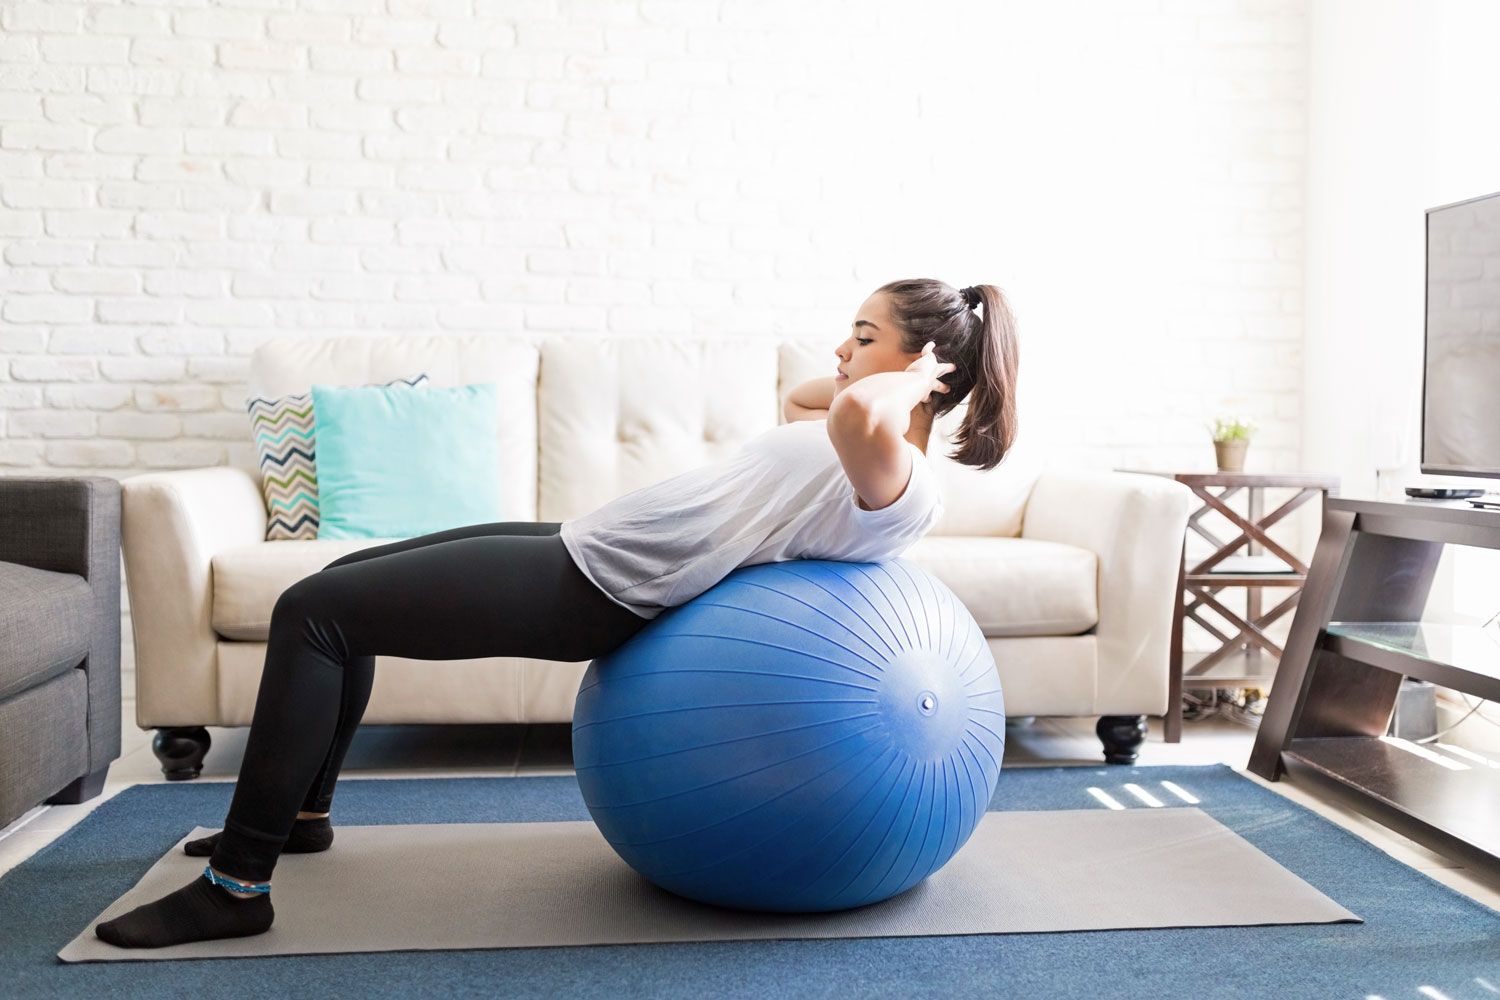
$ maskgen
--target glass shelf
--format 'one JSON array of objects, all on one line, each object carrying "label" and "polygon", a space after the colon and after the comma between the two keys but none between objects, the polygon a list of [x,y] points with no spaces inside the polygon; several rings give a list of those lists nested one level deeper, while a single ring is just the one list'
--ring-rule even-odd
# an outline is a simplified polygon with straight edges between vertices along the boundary
[{"label": "glass shelf", "polygon": [[1440,623],[1417,621],[1350,622],[1334,621],[1324,627],[1324,646],[1352,659],[1442,685],[1480,693],[1482,689],[1500,692],[1500,631],[1493,626]]}]

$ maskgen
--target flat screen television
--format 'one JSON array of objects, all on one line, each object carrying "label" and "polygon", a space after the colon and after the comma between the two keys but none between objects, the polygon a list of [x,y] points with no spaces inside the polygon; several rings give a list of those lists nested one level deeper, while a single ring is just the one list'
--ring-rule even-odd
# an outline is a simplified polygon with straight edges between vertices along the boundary
[{"label": "flat screen television", "polygon": [[1426,210],[1426,271],[1424,361],[1420,468],[1423,473],[1500,479],[1500,194],[1496,193]]}]

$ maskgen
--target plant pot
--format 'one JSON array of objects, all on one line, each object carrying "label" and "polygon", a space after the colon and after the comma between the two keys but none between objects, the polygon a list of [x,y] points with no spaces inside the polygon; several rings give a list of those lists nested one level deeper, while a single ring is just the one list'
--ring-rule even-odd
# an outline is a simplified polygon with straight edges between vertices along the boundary
[{"label": "plant pot", "polygon": [[1243,472],[1245,454],[1249,443],[1247,440],[1214,441],[1218,468],[1222,472]]}]

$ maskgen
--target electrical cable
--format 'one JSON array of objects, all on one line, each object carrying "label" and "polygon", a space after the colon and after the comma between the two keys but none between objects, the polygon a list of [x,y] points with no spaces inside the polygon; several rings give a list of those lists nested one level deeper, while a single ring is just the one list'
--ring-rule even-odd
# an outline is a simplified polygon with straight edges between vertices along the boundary
[{"label": "electrical cable", "polygon": [[[1487,699],[1481,698],[1478,702],[1469,707],[1469,711],[1457,721],[1436,734],[1411,741],[1420,744],[1430,743],[1446,735],[1476,713],[1483,705],[1487,703]],[[1500,726],[1500,724],[1480,713],[1480,718],[1493,725]],[[1467,696],[1462,692],[1456,692],[1462,697],[1466,706],[1469,704]]]},{"label": "electrical cable", "polygon": [[[1489,700],[1481,697],[1477,703],[1470,705],[1467,694],[1461,691],[1453,691],[1460,696],[1469,711],[1456,722],[1431,736],[1418,739],[1411,741],[1418,744],[1426,744],[1436,741],[1459,726],[1477,713],[1482,720],[1496,726],[1500,726],[1500,722],[1495,721],[1479,711]],[[1500,611],[1498,611],[1480,626],[1481,630],[1494,628],[1500,617]]]},{"label": "electrical cable", "polygon": [[1264,696],[1258,688],[1213,688],[1208,699],[1200,698],[1189,690],[1183,691],[1183,722],[1197,721],[1217,716],[1251,728],[1258,728],[1266,703]]}]

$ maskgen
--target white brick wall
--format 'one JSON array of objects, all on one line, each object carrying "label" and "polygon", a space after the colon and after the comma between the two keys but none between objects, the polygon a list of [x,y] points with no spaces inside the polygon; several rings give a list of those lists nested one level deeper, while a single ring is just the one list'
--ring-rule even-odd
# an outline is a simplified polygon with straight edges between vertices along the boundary
[{"label": "white brick wall", "polygon": [[243,406],[249,352],[268,335],[417,331],[825,335],[832,351],[862,298],[880,282],[914,274],[1005,287],[1021,320],[1024,433],[1045,441],[1052,460],[1093,466],[1212,467],[1204,423],[1218,411],[1249,412],[1264,428],[1248,459],[1253,470],[1298,467],[1307,11],[1302,0],[1085,0],[999,4],[717,0],[157,0],[136,4],[3,0],[0,12],[0,473],[128,475],[143,469],[254,461]]}]

